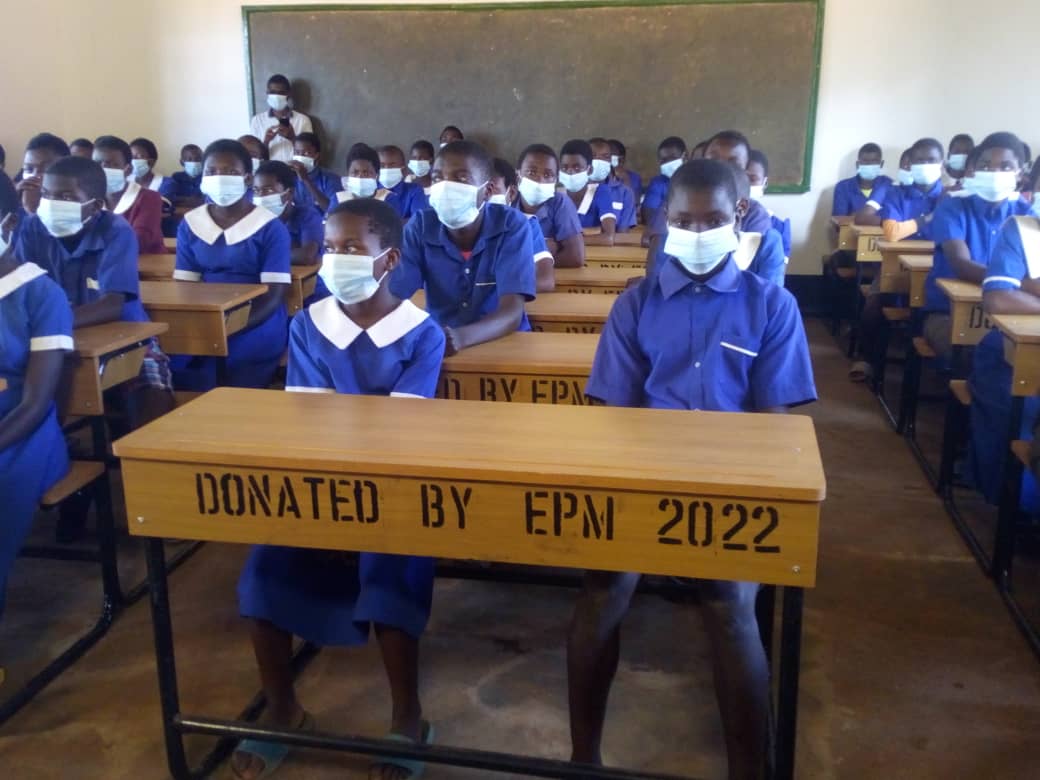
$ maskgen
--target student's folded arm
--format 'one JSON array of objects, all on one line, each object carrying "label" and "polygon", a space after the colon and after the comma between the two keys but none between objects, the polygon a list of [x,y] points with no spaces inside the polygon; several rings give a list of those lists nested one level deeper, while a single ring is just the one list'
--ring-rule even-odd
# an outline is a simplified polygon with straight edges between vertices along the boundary
[{"label": "student's folded arm", "polygon": [[116,292],[109,292],[104,294],[95,301],[75,307],[73,311],[73,323],[76,328],[91,326],[121,320],[123,306],[127,299],[127,295]]},{"label": "student's folded arm", "polygon": [[60,349],[30,351],[20,403],[4,415],[0,416],[0,452],[5,451],[14,444],[24,439],[36,430],[48,412],[62,374],[66,352]]},{"label": "student's folded arm", "polygon": [[585,242],[581,233],[577,233],[561,240],[554,255],[556,267],[567,268],[579,268],[585,265]]},{"label": "student's folded arm", "polygon": [[951,239],[941,242],[942,249],[954,272],[959,279],[981,285],[987,274],[987,267],[972,260],[970,250],[965,241],[958,239]]},{"label": "student's folded arm", "polygon": [[878,227],[882,225],[882,218],[879,209],[868,204],[855,213],[853,221],[855,225],[870,226]]},{"label": "student's folded arm", "polygon": [[555,280],[553,259],[548,257],[544,257],[535,261],[536,285],[536,293],[543,293],[553,292],[555,289]]},{"label": "student's folded arm", "polygon": [[250,329],[266,321],[285,301],[290,289],[290,284],[284,283],[264,282],[268,288],[266,292],[252,301],[248,322],[246,328]]},{"label": "student's folded arm", "polygon": [[481,319],[468,325],[452,328],[452,348],[449,355],[478,344],[497,339],[516,331],[521,322],[524,310],[524,296],[520,294],[505,294],[500,296],[497,308]]},{"label": "student's folded arm", "polygon": [[987,315],[1008,314],[1040,314],[1040,297],[1025,291],[1017,289],[1001,289],[997,290],[985,290],[983,296],[983,308]]},{"label": "student's folded arm", "polygon": [[886,219],[881,224],[883,232],[883,239],[887,241],[900,241],[920,231],[917,220],[898,221],[893,219]]}]

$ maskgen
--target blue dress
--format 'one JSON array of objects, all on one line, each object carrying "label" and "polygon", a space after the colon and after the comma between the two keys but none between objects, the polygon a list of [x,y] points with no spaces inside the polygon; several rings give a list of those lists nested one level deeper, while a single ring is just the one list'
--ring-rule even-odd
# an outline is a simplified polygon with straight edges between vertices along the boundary
[{"label": "blue dress", "polygon": [[[45,270],[31,263],[24,263],[0,279],[0,376],[6,383],[6,389],[0,390],[0,421],[21,402],[23,386],[31,352],[55,350],[69,351],[73,348],[72,333],[72,313],[63,290],[48,278]],[[2,614],[7,577],[29,530],[39,501],[44,492],[64,476],[68,469],[67,449],[53,403],[38,427],[24,439],[0,451],[0,503],[3,519],[0,535],[0,614]]]},{"label": "blue dress", "polygon": [[[183,281],[264,284],[290,284],[290,236],[283,222],[265,208],[255,208],[235,224],[223,231],[212,219],[206,204],[187,213],[178,230],[174,279]],[[237,333],[228,339],[227,377],[229,385],[234,387],[265,388],[271,383],[286,346],[287,310],[283,302],[267,319],[248,330]],[[208,391],[217,385],[217,358],[171,355],[175,386],[181,390]]]},{"label": "blue dress", "polygon": [[[238,583],[239,612],[245,617],[266,620],[288,632],[319,645],[353,645],[366,643],[372,623],[393,627],[418,638],[424,630],[431,610],[435,560],[429,558],[263,546],[253,547]],[[435,395],[444,348],[444,334],[435,321],[408,301],[365,331],[344,314],[335,298],[326,298],[298,313],[291,322],[286,391],[422,397]]]}]

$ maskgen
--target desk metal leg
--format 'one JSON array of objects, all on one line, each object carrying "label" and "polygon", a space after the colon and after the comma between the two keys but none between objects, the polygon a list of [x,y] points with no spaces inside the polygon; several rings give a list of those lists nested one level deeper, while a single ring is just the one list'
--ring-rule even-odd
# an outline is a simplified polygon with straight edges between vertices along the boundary
[{"label": "desk metal leg", "polygon": [[1011,443],[1020,437],[1025,398],[1018,396],[1013,396],[1008,434],[1003,453],[1005,459],[1004,463],[1003,478],[998,514],[998,518],[991,573],[1000,588],[1004,588],[1013,556],[1014,544],[1020,512],[1019,508],[1023,470],[1022,465],[1010,450]]},{"label": "desk metal leg", "polygon": [[804,589],[795,587],[784,587],[782,604],[779,675],[777,697],[776,736],[774,780],[793,780],[794,774],[801,648]]}]

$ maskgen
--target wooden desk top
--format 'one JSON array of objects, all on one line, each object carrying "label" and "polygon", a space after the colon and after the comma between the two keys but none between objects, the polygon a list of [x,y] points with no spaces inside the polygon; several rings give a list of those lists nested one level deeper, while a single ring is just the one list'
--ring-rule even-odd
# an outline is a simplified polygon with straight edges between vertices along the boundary
[{"label": "wooden desk top", "polygon": [[873,226],[850,224],[850,227],[856,235],[883,235],[883,229],[879,226]]},{"label": "wooden desk top", "polygon": [[138,274],[142,279],[159,280],[172,280],[176,259],[174,254],[143,254],[138,257]]},{"label": "wooden desk top", "polygon": [[996,327],[1010,339],[1017,344],[1040,344],[1040,315],[992,315],[991,320]]},{"label": "wooden desk top", "polygon": [[645,262],[648,250],[640,246],[623,245],[617,246],[586,246],[586,259],[609,260],[635,262]]},{"label": "wooden desk top", "polygon": [[625,268],[599,268],[586,266],[581,268],[557,268],[554,272],[557,285],[570,286],[584,285],[591,286],[624,287],[628,280],[634,277],[644,276],[637,269]]},{"label": "wooden desk top", "polygon": [[577,295],[564,292],[539,294],[535,300],[525,304],[526,312],[531,320],[579,322],[604,322],[618,296],[598,295]]},{"label": "wooden desk top", "polygon": [[290,270],[291,278],[295,281],[309,278],[317,274],[320,269],[321,265],[320,263],[316,264],[300,265],[292,265]]},{"label": "wooden desk top", "polygon": [[442,372],[475,372],[524,374],[587,373],[591,367],[599,339],[597,334],[515,332],[501,339],[470,347],[455,355],[444,359]]},{"label": "wooden desk top", "polygon": [[926,255],[931,256],[934,252],[935,244],[931,241],[917,240],[889,241],[879,240],[876,245],[881,253],[896,252],[901,255]]},{"label": "wooden desk top", "polygon": [[140,285],[141,301],[146,308],[151,310],[224,311],[235,308],[251,301],[268,291],[267,285],[259,284],[238,284],[177,281],[142,281]]},{"label": "wooden desk top", "polygon": [[837,226],[848,226],[852,224],[855,216],[830,216],[831,223]]},{"label": "wooden desk top", "polygon": [[114,353],[124,348],[167,332],[169,326],[160,322],[130,322],[118,321],[76,329],[73,334],[76,354],[83,358],[95,358]]},{"label": "wooden desk top", "polygon": [[982,303],[982,288],[978,285],[957,279],[938,279],[936,284],[952,302],[961,303]]},{"label": "wooden desk top", "polygon": [[924,254],[916,255],[899,255],[898,259],[901,266],[912,272],[930,271],[933,265],[933,256]]},{"label": "wooden desk top", "polygon": [[113,450],[120,458],[181,463],[437,478],[604,488],[614,490],[657,491],[817,502],[826,498],[825,477],[811,418],[800,415],[737,414],[601,407],[579,407],[399,398],[218,388],[116,442]]}]

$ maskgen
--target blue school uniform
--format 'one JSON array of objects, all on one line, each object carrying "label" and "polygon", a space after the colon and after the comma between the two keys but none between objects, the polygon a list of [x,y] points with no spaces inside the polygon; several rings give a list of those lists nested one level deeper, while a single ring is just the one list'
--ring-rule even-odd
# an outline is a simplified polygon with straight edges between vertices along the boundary
[{"label": "blue school uniform", "polygon": [[[565,192],[556,191],[553,196],[538,207],[534,215],[537,220],[544,238],[550,238],[559,243],[582,232],[582,225],[579,219],[576,208]],[[516,198],[515,207],[520,211],[520,199]]]},{"label": "blue school uniform", "polygon": [[126,295],[121,318],[125,321],[149,321],[139,298],[138,242],[133,229],[126,220],[105,210],[90,219],[81,233],[70,238],[55,238],[46,229],[37,216],[28,217],[20,230],[15,252],[20,261],[37,263],[63,288],[73,309],[95,301],[110,292]]},{"label": "blue school uniform", "polygon": [[629,228],[634,214],[633,200],[631,191],[623,185],[606,181],[599,183],[589,182],[581,202],[577,207],[577,212],[581,226],[585,228],[600,227],[603,220],[615,219],[615,229],[619,232],[623,232]]},{"label": "blue school uniform", "polygon": [[317,189],[328,199],[330,204],[335,204],[336,200],[336,194],[344,189],[340,177],[334,173],[324,168],[316,167],[308,173],[308,177]]},{"label": "blue school uniform", "polygon": [[623,293],[612,309],[601,336],[585,393],[614,406],[741,412],[754,412],[782,406],[795,406],[817,399],[807,341],[796,301],[788,291],[739,268],[731,259],[707,282],[695,282],[673,258],[659,271]]},{"label": "blue school uniform", "polygon": [[[1012,369],[1005,359],[1003,335],[994,327],[975,348],[969,384],[972,392],[970,461],[978,489],[992,503],[998,503],[1002,483],[1003,465],[1008,453],[1008,436],[1018,439],[1031,440],[1033,427],[1040,413],[1040,397],[1025,397],[1021,428],[1015,432],[1010,431],[1012,399],[1011,393]],[[1040,218],[1034,215],[1012,218],[1004,224],[991,255],[983,285],[983,291],[1019,290],[1023,279],[1040,279]],[[1028,468],[1023,477],[1021,504],[1026,511],[1033,513],[1040,511],[1037,484]]]},{"label": "blue school uniform", "polygon": [[423,210],[429,208],[428,200],[421,186],[411,183],[401,181],[395,187],[386,189],[386,196],[379,198],[395,209],[403,220],[408,220],[413,216]]},{"label": "blue school uniform", "polygon": [[976,196],[946,198],[936,207],[931,224],[931,232],[935,245],[933,266],[925,283],[925,311],[949,313],[949,300],[937,286],[938,279],[957,278],[942,247],[943,241],[962,240],[967,244],[971,259],[978,264],[987,265],[1000,234],[1001,227],[1009,217],[1028,214],[1030,205],[1017,198],[993,203]]},{"label": "blue school uniform", "polygon": [[[739,232],[739,246],[731,255],[739,271],[746,271],[783,288],[786,269],[786,261],[780,236],[775,230],[769,229],[765,233]],[[656,275],[662,268],[677,261],[663,251],[664,241],[658,242],[652,273]]]},{"label": "blue school uniform", "polygon": [[658,174],[652,178],[647,186],[645,194],[642,202],[642,206],[652,212],[664,207],[670,182],[670,178],[662,174]]},{"label": "blue school uniform", "polygon": [[200,186],[201,184],[202,175],[192,177],[183,170],[174,173],[166,180],[170,182],[168,193],[160,193],[171,199],[176,198],[202,197]]},{"label": "blue school uniform", "polygon": [[[400,298],[407,299],[420,289],[425,289],[427,310],[441,326],[460,327],[480,320],[497,309],[500,295],[521,294],[527,301],[535,298],[534,250],[528,220],[516,210],[506,206],[488,203],[483,207],[483,219],[479,234],[469,257],[465,258],[432,209],[419,212],[405,227],[401,262],[391,276],[391,291]],[[531,330],[525,313],[518,330]]]},{"label": "blue school uniform", "polygon": [[[21,403],[28,364],[32,352],[54,350],[71,351],[73,347],[71,309],[61,288],[48,278],[46,270],[32,263],[23,263],[0,279],[0,376],[7,384],[0,392],[0,421]],[[2,616],[7,577],[30,528],[40,497],[68,471],[68,458],[65,440],[57,419],[55,407],[53,402],[40,424],[23,439],[0,451],[0,503],[3,507],[3,527],[0,533],[0,614]]]},{"label": "blue school uniform", "polygon": [[642,193],[642,179],[641,175],[634,171],[629,169],[626,172],[628,179],[626,183],[632,191],[634,197],[634,201],[636,205],[640,204]]},{"label": "blue school uniform", "polygon": [[[889,188],[879,213],[881,220],[894,220],[898,222],[918,219],[934,212],[944,192],[941,180],[936,182],[928,192],[924,193],[913,185],[896,186]],[[932,240],[932,226],[930,222],[920,223],[918,232],[904,238],[914,240]]]},{"label": "blue school uniform", "polygon": [[288,220],[282,221],[288,231],[292,248],[298,247],[311,242],[317,245],[315,263],[322,252],[324,237],[324,226],[321,213],[316,208],[295,206]]},{"label": "blue school uniform", "polygon": [[[353,645],[366,643],[371,623],[397,628],[416,638],[422,634],[431,610],[435,559],[367,553],[356,556],[337,552],[261,546],[252,549],[237,586],[241,615],[264,620],[318,645]],[[298,313],[291,323],[286,391],[400,396],[429,398],[435,394],[445,343],[444,333],[434,320],[407,300],[377,323],[364,331],[346,315],[331,296]]]},{"label": "blue school uniform", "polygon": [[[183,281],[267,284],[290,284],[290,237],[285,225],[270,211],[257,207],[225,231],[213,221],[206,204],[187,213],[178,230],[174,279]],[[265,388],[270,384],[286,346],[287,312],[283,303],[266,320],[252,328],[229,337],[226,363],[228,384],[237,387]],[[177,387],[186,390],[206,391],[217,385],[217,359],[210,357],[176,356],[171,362]]]},{"label": "blue school uniform", "polygon": [[853,177],[839,181],[835,187],[832,205],[832,216],[852,216],[869,203],[879,211],[884,203],[889,189],[893,187],[893,182],[888,176],[880,175],[873,180],[869,194],[864,194],[860,187],[858,176]]},{"label": "blue school uniform", "polygon": [[770,212],[770,221],[772,229],[780,235],[785,259],[789,259],[791,251],[791,246],[792,242],[791,235],[791,223],[790,219],[780,218]]}]

